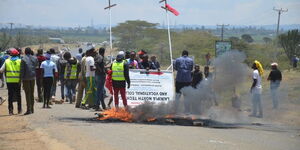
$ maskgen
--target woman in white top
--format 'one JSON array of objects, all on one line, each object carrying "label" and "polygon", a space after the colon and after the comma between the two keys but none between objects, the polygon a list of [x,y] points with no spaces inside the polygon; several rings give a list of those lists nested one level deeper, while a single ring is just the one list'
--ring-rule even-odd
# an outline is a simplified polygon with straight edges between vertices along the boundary
[{"label": "woman in white top", "polygon": [[[261,99],[262,88],[261,81],[261,77],[263,74],[263,68],[260,62],[259,62],[255,60],[252,66],[253,72],[253,82],[250,91],[252,95],[252,115],[251,113],[250,117],[255,117],[262,118],[263,116],[262,106]],[[258,114],[257,116],[257,112],[258,110]]]}]

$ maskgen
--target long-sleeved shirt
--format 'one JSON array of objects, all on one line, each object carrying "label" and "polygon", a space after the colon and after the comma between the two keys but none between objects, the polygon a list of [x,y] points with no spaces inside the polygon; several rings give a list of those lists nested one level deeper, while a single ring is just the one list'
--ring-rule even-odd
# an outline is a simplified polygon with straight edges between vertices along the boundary
[{"label": "long-sleeved shirt", "polygon": [[20,76],[22,80],[35,80],[36,76],[36,69],[38,66],[38,62],[37,58],[31,55],[25,55],[21,60],[21,69],[20,74],[21,72],[21,76]]},{"label": "long-sleeved shirt", "polygon": [[175,70],[177,71],[176,80],[178,82],[185,82],[187,83],[192,81],[192,78],[191,73],[193,69],[194,62],[193,61],[190,57],[186,56],[181,56],[183,57],[180,57],[175,60],[173,65]]}]

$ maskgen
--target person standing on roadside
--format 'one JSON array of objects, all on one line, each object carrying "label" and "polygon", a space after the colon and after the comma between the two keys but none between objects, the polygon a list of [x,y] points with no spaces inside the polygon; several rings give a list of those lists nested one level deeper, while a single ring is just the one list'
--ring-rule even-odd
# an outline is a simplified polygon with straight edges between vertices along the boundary
[{"label": "person standing on roadside", "polygon": [[76,54],[76,58],[79,62],[80,63],[82,59],[82,52],[83,52],[82,48],[79,48],[78,51],[80,53]]},{"label": "person standing on roadside", "polygon": [[0,70],[0,74],[1,73],[5,72],[6,81],[8,90],[8,105],[9,115],[13,115],[13,102],[16,100],[18,104],[18,114],[20,114],[22,113],[21,94],[21,82],[20,78],[21,64],[21,59],[20,59],[18,50],[14,49],[11,49],[10,52],[11,57],[5,60],[5,62],[2,66]]},{"label": "person standing on roadside", "polygon": [[28,115],[34,113],[34,88],[36,76],[36,69],[38,65],[38,61],[36,57],[32,56],[32,52],[31,48],[27,47],[25,50],[25,55],[21,60],[21,79],[23,83],[23,88],[25,92],[26,99],[27,109],[26,113],[23,115]]},{"label": "person standing on roadside", "polygon": [[124,107],[127,109],[128,109],[127,103],[126,92],[126,82],[128,90],[130,87],[129,68],[127,62],[124,61],[124,55],[117,55],[116,59],[113,63],[111,68],[112,72],[112,81],[113,89],[115,104],[116,109],[118,110],[119,106],[119,93],[120,93],[122,98]]},{"label": "person standing on roadside", "polygon": [[86,51],[86,57],[87,55],[85,62],[86,68],[86,72],[85,76],[87,85],[86,90],[86,94],[82,102],[82,106],[84,109],[88,107],[84,106],[87,104],[89,105],[88,108],[90,108],[95,107],[97,96],[96,90],[95,74],[95,70],[96,70],[94,58],[96,54],[94,47],[93,47]]},{"label": "person standing on roadside", "polygon": [[[263,72],[263,68],[260,62],[256,60],[255,60],[252,66],[253,72],[253,77],[252,75],[253,81],[250,91],[252,95],[252,114],[248,116],[252,117],[256,117],[261,118],[263,117],[263,113],[261,99],[262,88],[261,81],[262,76],[264,71]],[[258,114],[257,116],[257,112],[258,110]]]},{"label": "person standing on roadside", "polygon": [[[65,93],[66,95],[65,88],[65,69],[68,62],[67,61],[64,57],[63,57],[59,59],[58,62],[58,67],[57,65],[59,75],[59,79],[61,86],[61,101],[65,101]],[[71,54],[69,52],[65,52],[65,53],[69,53],[70,55],[71,58]],[[68,59],[70,59],[69,57]]]},{"label": "person standing on roadside", "polygon": [[66,89],[67,89],[66,96],[67,100],[69,100],[71,105],[74,101],[75,103],[76,93],[76,88],[78,80],[78,75],[80,71],[80,65],[77,60],[76,58],[70,56],[72,55],[68,52],[67,51],[64,55],[64,59],[68,60],[65,68],[65,76],[64,74]]},{"label": "person standing on roadside", "polygon": [[98,53],[95,57],[95,64],[96,68],[95,75],[96,73],[95,80],[97,87],[97,96],[95,110],[97,111],[101,110],[99,106],[101,102],[102,109],[106,110],[106,106],[104,102],[104,87],[106,75],[106,72],[104,58],[105,50],[104,48],[100,48],[99,51],[99,55]]},{"label": "person standing on roadside", "polygon": [[[175,86],[176,91],[175,104],[175,113],[178,109],[178,105],[180,100],[181,95],[181,91],[180,91],[183,87],[190,86],[191,84],[192,78],[191,74],[193,69],[194,61],[193,62],[192,58],[188,57],[189,54],[187,50],[183,50],[182,55],[181,57],[177,58],[174,62],[173,66],[174,68],[177,72]],[[188,105],[186,101],[185,106],[187,106]]]},{"label": "person standing on roadside", "polygon": [[38,98],[38,102],[42,102],[44,101],[43,98],[44,96],[43,95],[44,91],[43,86],[42,80],[43,82],[42,69],[40,67],[42,62],[46,60],[45,56],[43,56],[43,49],[38,49],[37,52],[36,57],[38,61],[38,67],[36,69],[36,82],[37,88]]},{"label": "person standing on roadside", "polygon": [[[50,51],[51,56],[50,60],[56,65],[57,68],[58,65],[58,61],[60,58],[56,53],[55,49],[53,48],[51,48]],[[56,92],[56,90],[58,78],[53,78],[53,84],[51,90],[51,99],[54,100],[55,100]]]},{"label": "person standing on roadside", "polygon": [[83,97],[84,92],[86,85],[86,80],[85,76],[86,72],[86,67],[85,62],[86,64],[86,57],[84,52],[82,55],[82,59],[80,64],[81,66],[80,72],[78,76],[79,85],[78,86],[77,93],[77,97],[75,106],[76,108],[80,108]]},{"label": "person standing on roadside", "polygon": [[40,68],[42,69],[43,82],[44,94],[44,101],[43,108],[52,108],[49,105],[50,100],[51,96],[51,89],[53,84],[54,78],[58,78],[58,71],[55,63],[50,60],[51,58],[51,53],[49,52],[47,52],[46,56],[46,60],[43,62],[42,63]]},{"label": "person standing on roadside", "polygon": [[278,64],[276,63],[272,63],[271,66],[272,71],[270,73],[267,80],[270,81],[270,88],[271,94],[273,105],[273,109],[277,109],[279,104],[278,103],[278,96],[277,91],[278,93],[278,88],[280,87],[280,83],[282,79],[282,75],[280,70],[278,68]]}]

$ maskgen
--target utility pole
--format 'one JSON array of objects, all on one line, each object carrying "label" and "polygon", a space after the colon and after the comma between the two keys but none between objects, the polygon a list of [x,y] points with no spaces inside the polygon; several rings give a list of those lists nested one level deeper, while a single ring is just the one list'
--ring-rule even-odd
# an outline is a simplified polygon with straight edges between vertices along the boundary
[{"label": "utility pole", "polygon": [[276,33],[278,37],[279,33],[279,29],[280,21],[280,17],[283,12],[288,12],[288,9],[281,9],[283,8],[277,9],[274,7],[273,10],[278,12],[278,17],[277,28],[277,32]]},{"label": "utility pole", "polygon": [[10,34],[11,34],[14,23],[7,23],[10,24]]},{"label": "utility pole", "polygon": [[229,24],[225,25],[223,24],[221,25],[216,25],[218,26],[216,27],[221,26],[221,39],[223,42],[224,38],[224,28],[228,26],[229,26]]},{"label": "utility pole", "polygon": [[109,9],[109,14],[110,26],[109,30],[110,28],[110,50],[111,48],[110,53],[110,58],[111,60],[110,61],[112,62],[112,54],[111,56],[112,52],[112,32],[111,17],[111,8],[117,5],[118,4],[112,4],[111,6],[111,0],[108,0],[109,5],[103,9],[106,9],[104,10]]}]

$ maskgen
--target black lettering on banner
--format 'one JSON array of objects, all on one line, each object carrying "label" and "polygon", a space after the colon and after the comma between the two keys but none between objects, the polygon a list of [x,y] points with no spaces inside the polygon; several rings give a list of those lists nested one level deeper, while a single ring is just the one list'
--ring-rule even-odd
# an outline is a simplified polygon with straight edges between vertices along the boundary
[{"label": "black lettering on banner", "polygon": [[167,92],[160,92],[160,96],[166,96],[167,94]]}]

